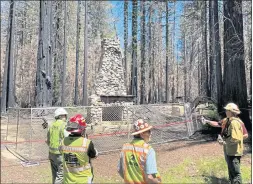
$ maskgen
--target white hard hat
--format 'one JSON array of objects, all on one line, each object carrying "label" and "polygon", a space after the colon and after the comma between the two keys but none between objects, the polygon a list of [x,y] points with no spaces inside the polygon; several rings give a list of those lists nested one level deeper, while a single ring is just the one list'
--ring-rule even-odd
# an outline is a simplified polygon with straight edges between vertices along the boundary
[{"label": "white hard hat", "polygon": [[56,118],[61,115],[67,115],[68,114],[66,110],[63,108],[58,108],[55,110],[55,114],[54,117]]}]

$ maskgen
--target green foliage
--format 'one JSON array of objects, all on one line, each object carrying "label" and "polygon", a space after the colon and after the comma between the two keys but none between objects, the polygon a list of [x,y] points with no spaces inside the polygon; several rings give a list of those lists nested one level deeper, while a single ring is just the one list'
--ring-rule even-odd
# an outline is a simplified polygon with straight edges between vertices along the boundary
[{"label": "green foliage", "polygon": [[219,119],[219,115],[217,111],[218,110],[212,110],[208,111],[208,113],[204,116],[206,116],[211,120],[218,121]]},{"label": "green foliage", "polygon": [[206,118],[210,120],[218,121],[219,120],[219,116],[217,106],[215,104],[211,103],[207,103],[205,104],[201,104],[197,106],[197,111]]}]

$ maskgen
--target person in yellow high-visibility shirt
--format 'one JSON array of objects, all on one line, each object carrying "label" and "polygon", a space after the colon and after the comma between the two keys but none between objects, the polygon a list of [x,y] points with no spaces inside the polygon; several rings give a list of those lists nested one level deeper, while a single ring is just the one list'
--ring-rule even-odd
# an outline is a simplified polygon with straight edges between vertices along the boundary
[{"label": "person in yellow high-visibility shirt", "polygon": [[206,120],[202,117],[203,124],[207,123],[211,125],[212,126],[217,127],[221,126],[222,130],[221,135],[220,134],[217,140],[218,140],[219,144],[223,145],[224,154],[226,162],[227,162],[229,178],[229,182],[235,184],[241,184],[242,180],[240,168],[240,159],[243,154],[243,139],[246,139],[248,136],[248,134],[243,122],[242,122],[238,116],[241,113],[237,105],[233,103],[228,103],[224,108],[226,111],[226,118],[225,118],[219,122],[212,121]]},{"label": "person in yellow high-visibility shirt", "polygon": [[47,136],[47,140],[46,142],[49,147],[49,159],[51,164],[52,178],[52,183],[55,184],[61,184],[63,179],[63,173],[62,156],[59,151],[59,148],[60,142],[64,137],[64,132],[66,124],[67,116],[67,111],[63,108],[57,108],[55,111],[55,121],[50,125],[49,126]]},{"label": "person in yellow high-visibility shirt", "polygon": [[98,151],[94,148],[93,141],[89,140],[85,132],[86,128],[86,123],[84,117],[80,114],[78,114],[72,117],[71,117],[67,125],[66,130],[70,133],[69,136],[64,138],[61,143],[59,149],[63,156],[63,168],[64,172],[63,177],[63,184],[76,183],[80,184],[85,183],[92,183],[93,177],[93,171],[91,163],[91,159],[98,157]]},{"label": "person in yellow high-visibility shirt", "polygon": [[134,133],[131,134],[134,135],[134,139],[129,143],[124,144],[120,155],[120,159],[118,165],[118,171],[120,175],[124,180],[125,183],[136,183],[140,184],[153,183],[161,183],[161,178],[159,173],[157,170],[156,157],[154,149],[147,143],[150,141],[151,135],[151,131],[152,127],[146,122],[144,122],[141,118],[134,123]]}]

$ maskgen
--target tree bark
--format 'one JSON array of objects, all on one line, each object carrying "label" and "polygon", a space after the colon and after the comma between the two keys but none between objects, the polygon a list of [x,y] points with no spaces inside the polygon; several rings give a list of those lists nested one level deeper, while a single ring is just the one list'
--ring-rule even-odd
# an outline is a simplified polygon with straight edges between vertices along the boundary
[{"label": "tree bark", "polygon": [[62,73],[59,71],[62,71],[62,62],[63,58],[61,52],[62,54],[62,44],[61,42],[63,39],[61,32],[62,22],[62,2],[56,1],[55,2],[55,24],[54,31],[55,37],[54,59],[54,63],[53,70],[54,68],[53,79],[53,105],[55,105],[59,106],[61,103],[61,91],[60,93],[61,87]]},{"label": "tree bark", "polygon": [[240,116],[246,127],[248,131],[251,131],[251,122],[249,118],[249,114],[247,108],[248,108],[247,101],[247,96],[246,77],[245,72],[244,49],[243,30],[242,7],[242,0],[232,0],[230,1],[225,1],[224,4],[224,79],[223,77],[224,88],[223,92],[224,105],[229,102],[233,102],[237,104],[242,112]]},{"label": "tree bark", "polygon": [[221,50],[219,34],[219,28],[218,11],[218,0],[214,0],[213,3],[213,8],[214,14],[213,12],[214,18],[214,49],[214,57],[216,65],[216,79],[217,93],[218,111],[219,112],[223,111],[222,110],[222,78],[221,61]]},{"label": "tree bark", "polygon": [[88,98],[87,100],[87,91],[88,93],[87,84],[87,78],[88,74],[87,76],[88,69],[87,66],[88,68],[88,57],[87,53],[88,47],[88,35],[87,37],[88,32],[87,32],[88,30],[87,25],[88,27],[87,20],[87,15],[88,17],[87,10],[87,1],[85,1],[85,14],[84,27],[85,25],[84,30],[84,65],[83,82],[83,97],[82,104],[83,106],[87,106],[88,105],[87,102]]},{"label": "tree bark", "polygon": [[77,12],[77,24],[76,41],[76,61],[75,76],[75,80],[74,97],[74,105],[78,105],[78,82],[79,66],[79,49],[80,43],[79,45],[80,33],[81,26],[80,23],[80,16],[81,2],[82,1],[78,0],[77,5],[78,3]]},{"label": "tree bark", "polygon": [[169,75],[169,58],[168,60],[169,52],[169,39],[168,41],[169,35],[169,15],[168,0],[166,0],[166,37],[165,35],[166,39],[166,69],[165,73],[166,77],[165,88],[165,95],[166,103],[170,102],[169,101],[169,86],[168,82],[169,83],[168,79]]},{"label": "tree bark", "polygon": [[37,61],[36,80],[36,87],[35,98],[36,106],[38,107],[46,105],[44,103],[43,97],[44,99],[44,91],[43,78],[41,72],[43,70],[44,70],[45,61],[45,57],[43,51],[44,28],[45,6],[45,2],[41,1],[40,2],[40,17],[39,36],[38,50],[37,57]]},{"label": "tree bark", "polygon": [[54,4],[51,0],[49,3],[49,19],[48,17],[49,23],[49,42],[47,43],[51,43],[48,46],[48,64],[47,73],[50,78],[51,88],[51,89],[48,90],[48,105],[51,106],[52,106],[52,99],[53,101],[52,95],[52,71],[53,55],[54,48],[53,29],[53,12],[54,14],[53,7]]},{"label": "tree bark", "polygon": [[145,77],[146,73],[146,64],[145,51],[146,47],[145,43],[146,41],[145,37],[146,33],[146,26],[145,17],[146,13],[145,0],[143,1],[141,1],[141,11],[142,9],[141,16],[141,49],[141,91],[140,102],[141,104],[145,104],[147,103],[146,98],[146,81]]},{"label": "tree bark", "polygon": [[214,47],[214,32],[213,34],[214,30],[213,11],[213,1],[211,0],[209,0],[209,64],[210,68],[209,83],[208,97],[213,97],[213,95],[215,88],[214,84],[215,82],[215,71],[214,73],[215,67],[214,54],[213,45]]},{"label": "tree bark", "polygon": [[185,32],[183,32],[183,49],[184,63],[184,95],[186,101],[187,98],[187,69],[186,54],[186,43]]},{"label": "tree bark", "polygon": [[137,80],[138,82],[137,75],[137,27],[138,9],[138,2],[137,0],[133,0],[132,3],[133,3],[132,6],[132,72],[131,83],[132,95],[136,96],[135,97],[135,102],[137,105],[138,101],[138,97]]},{"label": "tree bark", "polygon": [[149,84],[148,101],[148,103],[153,103],[152,94],[152,84],[153,86],[152,81],[152,50],[153,46],[152,33],[153,32],[152,27],[152,21],[153,13],[152,2],[149,3],[148,18],[148,43],[149,41],[148,49],[149,71],[149,80],[148,78]]},{"label": "tree bark", "polygon": [[157,102],[160,103],[161,103],[163,95],[162,96],[163,76],[162,78],[163,70],[162,53],[163,51],[162,47],[163,45],[162,38],[163,40],[162,35],[163,31],[162,26],[162,8],[158,7],[158,29],[157,34],[158,32],[158,37],[157,42],[158,40],[157,49],[158,60],[157,69],[157,75],[159,75],[155,78],[157,78]]},{"label": "tree bark", "polygon": [[67,41],[66,36],[66,30],[67,14],[67,1],[65,1],[64,4],[65,5],[64,12],[64,49],[63,58],[64,56],[63,61],[63,67],[62,80],[61,99],[61,106],[65,106],[65,91],[66,75],[66,48],[67,46],[66,39]]},{"label": "tree bark", "polygon": [[208,47],[207,38],[207,22],[208,22],[206,13],[207,7],[207,1],[203,1],[202,4],[201,12],[202,32],[202,38],[203,42],[202,44],[204,48],[203,57],[202,55],[201,70],[201,93],[200,91],[201,96],[207,96],[208,94],[209,89],[208,86],[208,77],[209,79],[208,70],[208,50],[207,45]]},{"label": "tree bark", "polygon": [[[128,0],[124,0],[124,70],[125,84],[128,90],[129,87],[128,78],[128,66],[127,59],[128,43]],[[130,89],[129,91],[131,91]],[[131,92],[130,93],[131,95]]]},{"label": "tree bark", "polygon": [[174,102],[175,98],[175,62],[176,64],[175,56],[176,52],[175,51],[175,32],[176,16],[176,1],[174,1],[174,10],[173,17],[174,15],[173,20],[173,32],[172,36],[173,34],[172,43],[172,54],[173,52],[172,56],[173,58],[172,61],[173,59],[172,68],[172,91],[171,89],[172,102]]},{"label": "tree bark", "polygon": [[15,5],[14,0],[11,0],[10,2],[9,21],[9,28],[7,40],[6,55],[4,72],[3,81],[3,93],[1,105],[2,112],[6,112],[7,108],[9,107],[13,107],[15,102],[14,98],[13,89],[13,46],[14,38],[13,40],[14,28],[14,21],[15,9]]}]

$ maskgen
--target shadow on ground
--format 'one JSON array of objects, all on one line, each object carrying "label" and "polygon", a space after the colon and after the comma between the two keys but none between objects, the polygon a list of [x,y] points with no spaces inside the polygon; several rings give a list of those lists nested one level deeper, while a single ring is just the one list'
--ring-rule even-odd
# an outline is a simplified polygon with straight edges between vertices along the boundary
[{"label": "shadow on ground", "polygon": [[208,184],[228,184],[229,183],[228,179],[224,178],[218,178],[214,176],[210,176],[204,175],[202,176],[205,177],[205,183]]}]

